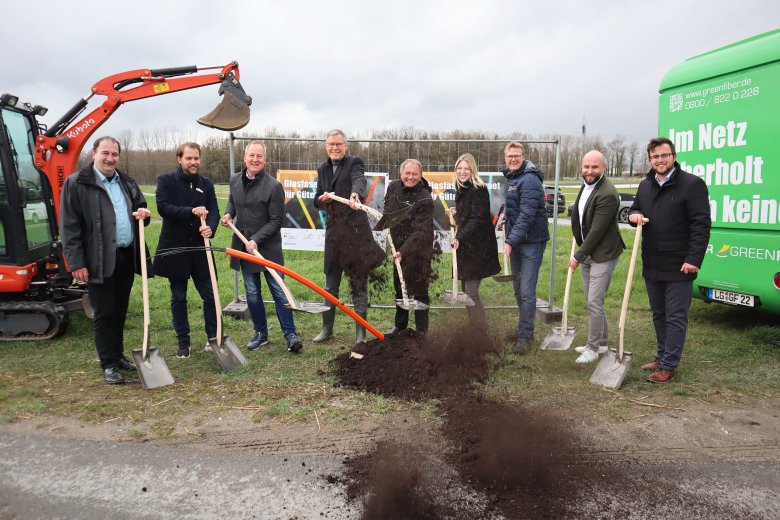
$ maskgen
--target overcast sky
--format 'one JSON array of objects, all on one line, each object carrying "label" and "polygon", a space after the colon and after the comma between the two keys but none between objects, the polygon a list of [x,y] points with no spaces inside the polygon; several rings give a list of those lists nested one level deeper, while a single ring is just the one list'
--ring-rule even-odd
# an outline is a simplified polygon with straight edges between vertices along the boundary
[{"label": "overcast sky", "polygon": [[[0,66],[0,90],[51,109],[42,121],[51,125],[101,78],[126,70],[192,65],[203,67],[239,61],[242,85],[254,100],[249,131],[258,132],[266,128],[304,133],[341,127],[350,135],[362,135],[368,129],[410,127],[436,131],[479,130],[490,133],[579,134],[584,116],[589,135],[600,135],[608,140],[619,134],[641,143],[657,132],[657,88],[666,71],[687,58],[742,39],[780,27],[780,3],[762,0],[656,1],[537,1],[331,1],[150,1],[116,2],[44,0],[30,3],[17,0],[3,5],[0,45],[6,56]],[[143,128],[201,129],[194,121],[207,113],[219,102],[216,85],[126,104],[97,133],[112,134]]]}]

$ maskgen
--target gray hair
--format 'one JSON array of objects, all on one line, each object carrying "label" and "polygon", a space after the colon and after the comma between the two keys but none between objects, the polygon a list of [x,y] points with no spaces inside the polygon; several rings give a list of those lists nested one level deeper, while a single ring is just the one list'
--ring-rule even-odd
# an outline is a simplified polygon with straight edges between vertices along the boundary
[{"label": "gray hair", "polygon": [[402,162],[400,166],[399,167],[399,175],[403,170],[404,168],[407,163],[416,163],[419,168],[421,174],[423,171],[423,167],[420,161],[417,160],[412,158],[409,158]]},{"label": "gray hair", "polygon": [[347,138],[345,134],[342,130],[338,129],[332,129],[326,133],[326,138],[338,135],[342,137],[344,140],[346,145],[347,141]]}]

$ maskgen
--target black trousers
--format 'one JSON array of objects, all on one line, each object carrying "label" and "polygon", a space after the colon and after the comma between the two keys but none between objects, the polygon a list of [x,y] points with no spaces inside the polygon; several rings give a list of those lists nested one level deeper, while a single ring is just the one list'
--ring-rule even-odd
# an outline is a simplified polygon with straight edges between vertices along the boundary
[{"label": "black trousers", "polygon": [[104,279],[104,283],[88,283],[88,292],[91,304],[94,310],[93,326],[96,350],[100,360],[101,368],[118,368],[118,364],[123,355],[123,336],[130,294],[134,279],[133,247],[117,248],[115,270],[111,276]]},{"label": "black trousers", "polygon": [[[429,309],[423,310],[414,310],[415,326],[418,332],[427,333],[429,325]],[[404,329],[408,328],[409,318],[409,310],[396,305],[396,310],[394,324],[398,329]],[[412,294],[407,292],[408,299],[415,299],[420,302],[426,304],[430,304],[428,288],[428,283],[424,283],[424,287],[417,287],[417,293]],[[393,276],[396,300],[402,299],[402,293],[400,279],[398,275],[397,268],[394,263]]]},{"label": "black trousers", "polygon": [[664,370],[673,370],[679,365],[687,332],[688,314],[692,298],[692,289],[693,281],[669,282],[652,281],[645,279],[648,297],[653,316],[653,322],[657,339],[657,356],[660,362],[660,368]]}]

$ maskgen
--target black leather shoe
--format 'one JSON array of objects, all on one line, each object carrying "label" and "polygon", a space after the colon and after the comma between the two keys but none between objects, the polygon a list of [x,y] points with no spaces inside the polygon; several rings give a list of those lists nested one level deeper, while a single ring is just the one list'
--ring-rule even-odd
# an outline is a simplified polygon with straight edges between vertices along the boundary
[{"label": "black leather shoe", "polygon": [[111,384],[115,384],[124,383],[125,379],[119,371],[119,369],[115,367],[111,367],[104,370],[104,379],[106,383]]},{"label": "black leather shoe", "polygon": [[256,333],[255,337],[247,344],[247,349],[251,351],[256,350],[265,345],[269,344],[267,333]]},{"label": "black leather shoe", "polygon": [[118,364],[120,370],[131,371],[137,371],[136,366],[126,358],[123,356],[120,360]]},{"label": "black leather shoe", "polygon": [[286,338],[287,345],[288,351],[295,353],[300,351],[303,347],[303,344],[297,334],[291,332]]}]

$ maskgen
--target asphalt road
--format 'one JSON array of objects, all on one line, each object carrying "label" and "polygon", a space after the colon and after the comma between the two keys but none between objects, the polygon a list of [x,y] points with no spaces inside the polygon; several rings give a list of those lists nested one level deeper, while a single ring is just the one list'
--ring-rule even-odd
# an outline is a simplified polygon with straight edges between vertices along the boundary
[{"label": "asphalt road", "polygon": [[340,472],[341,461],[320,456],[271,455],[248,452],[204,450],[154,446],[140,442],[115,443],[65,438],[21,435],[0,431],[0,519],[117,519],[143,518],[210,519],[220,518],[243,519],[263,519],[356,518],[358,513],[347,505],[339,487],[327,483],[322,477]]},{"label": "asphalt road", "polygon": [[[161,446],[140,442],[112,442],[0,432],[0,519],[130,519],[145,518],[208,519],[349,519],[359,517],[360,511],[346,503],[342,489],[324,478],[341,472],[341,459],[331,456],[277,454]],[[687,458],[679,453],[670,459],[652,462],[623,454],[620,465],[625,472],[620,483],[571,498],[572,518],[741,518],[780,519],[780,468],[776,447],[732,454],[735,458],[715,459],[706,456]]]}]

